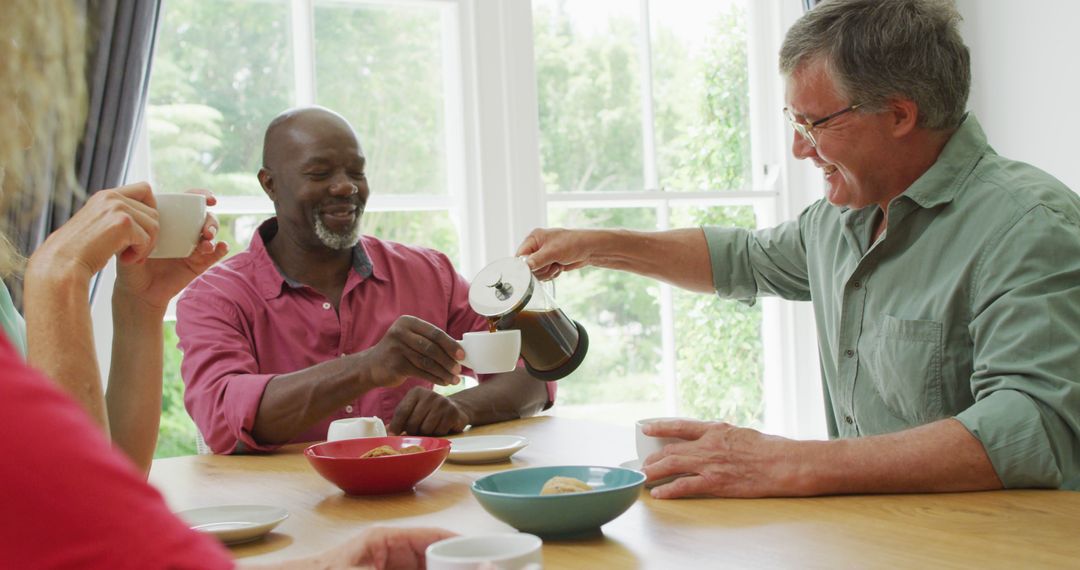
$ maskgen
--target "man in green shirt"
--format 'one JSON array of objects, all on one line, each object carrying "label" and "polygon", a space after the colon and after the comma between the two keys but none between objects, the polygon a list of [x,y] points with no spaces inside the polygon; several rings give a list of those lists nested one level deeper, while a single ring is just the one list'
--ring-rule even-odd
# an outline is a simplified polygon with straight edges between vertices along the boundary
[{"label": "man in green shirt", "polygon": [[797,219],[769,229],[704,228],[660,232],[535,230],[519,250],[542,279],[586,264],[631,271],[687,288],[751,302],[758,294],[813,301],[831,441],[794,441],[716,422],[674,421],[656,423],[648,434],[686,438],[645,460],[648,478],[690,474],[653,490],[654,498],[689,496],[791,496],[848,493],[960,491],[1024,487],[1077,487],[1080,474],[1080,198],[1046,172],[994,154],[974,116],[964,113],[970,82],[969,54],[957,30],[959,13],[945,0],[834,0],[809,11],[788,31],[779,58],[786,81],[786,115],[796,132],[792,149],[795,157],[810,160],[823,171],[827,197],[807,208]]}]

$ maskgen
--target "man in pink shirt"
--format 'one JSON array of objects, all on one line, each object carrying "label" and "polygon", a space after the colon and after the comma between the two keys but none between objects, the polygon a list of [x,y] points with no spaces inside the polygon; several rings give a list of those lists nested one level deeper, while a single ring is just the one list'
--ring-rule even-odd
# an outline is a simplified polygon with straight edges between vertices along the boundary
[{"label": "man in pink shirt", "polygon": [[444,254],[429,249],[399,244],[360,234],[360,220],[370,192],[364,173],[365,159],[353,129],[342,116],[320,107],[286,111],[271,122],[265,137],[260,183],[275,205],[276,216],[261,224],[248,249],[204,273],[181,295],[177,311],[186,407],[215,453],[267,451],[286,443],[324,439],[330,422],[343,417],[381,416],[392,433],[443,435],[478,425],[530,416],[554,403],[554,384],[535,380],[522,369],[481,378],[478,386],[444,397],[430,388],[458,383],[464,352],[456,341],[466,332],[485,329],[488,323],[468,306],[468,285]]}]

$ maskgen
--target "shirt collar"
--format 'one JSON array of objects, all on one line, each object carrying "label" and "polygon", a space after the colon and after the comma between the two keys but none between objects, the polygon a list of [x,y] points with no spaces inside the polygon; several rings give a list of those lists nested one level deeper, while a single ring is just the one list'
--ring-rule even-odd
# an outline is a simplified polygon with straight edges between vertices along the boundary
[{"label": "shirt collar", "polygon": [[931,208],[952,201],[967,180],[982,157],[988,152],[993,152],[989,146],[984,132],[974,115],[967,114],[959,127],[946,144],[935,163],[902,194],[923,208]]},{"label": "shirt collar", "polygon": [[[266,243],[274,237],[278,230],[277,217],[271,217],[265,221],[256,229],[248,249],[254,257],[257,270],[255,274],[256,284],[264,298],[269,299],[279,296],[285,287],[295,289],[306,287],[304,283],[291,278],[282,271],[273,260],[266,249]],[[359,281],[370,278],[385,282],[387,279],[382,268],[374,263],[368,254],[364,244],[366,235],[352,249],[352,269]]]},{"label": "shirt collar", "polygon": [[[951,202],[969,177],[984,154],[993,151],[989,146],[984,132],[974,115],[968,113],[957,130],[947,142],[935,163],[899,196],[892,201],[907,198],[922,208],[930,208]],[[876,212],[876,206],[856,210],[844,205],[840,210],[846,224],[855,231],[858,225],[868,223]]]}]

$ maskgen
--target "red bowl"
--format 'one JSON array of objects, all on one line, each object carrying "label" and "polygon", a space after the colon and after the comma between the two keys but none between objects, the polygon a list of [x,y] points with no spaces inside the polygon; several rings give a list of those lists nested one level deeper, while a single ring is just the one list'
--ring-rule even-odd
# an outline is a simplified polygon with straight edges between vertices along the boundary
[{"label": "red bowl", "polygon": [[[307,448],[303,453],[318,473],[350,495],[368,495],[394,493],[408,491],[439,468],[449,454],[451,442],[445,439],[417,436],[389,436],[342,440],[315,444]],[[413,453],[365,458],[360,457],[365,453],[384,444],[396,449],[412,445],[421,446],[426,451]]]}]

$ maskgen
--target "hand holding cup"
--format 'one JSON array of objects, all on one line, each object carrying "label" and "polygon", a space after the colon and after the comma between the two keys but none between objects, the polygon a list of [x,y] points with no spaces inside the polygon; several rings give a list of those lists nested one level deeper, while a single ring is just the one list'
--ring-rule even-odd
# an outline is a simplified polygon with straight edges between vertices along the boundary
[{"label": "hand holding cup", "polygon": [[661,451],[667,444],[680,443],[687,441],[680,438],[674,437],[655,437],[647,435],[643,432],[643,428],[648,424],[659,421],[684,419],[685,418],[665,417],[655,417],[638,420],[635,425],[635,443],[639,461],[643,467],[647,458],[652,455]]},{"label": "hand holding cup", "polygon": [[478,373],[495,373],[508,372],[515,369],[521,351],[521,336],[519,330],[513,329],[490,332],[486,331],[471,332],[464,334],[460,344],[465,352],[465,357],[461,364]]},{"label": "hand holding cup", "polygon": [[159,227],[155,246],[148,257],[155,259],[164,258],[186,258],[192,254],[200,240],[202,230],[206,216],[207,200],[204,195],[193,193],[176,194],[165,193],[155,195],[156,207]]}]

